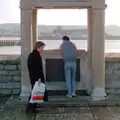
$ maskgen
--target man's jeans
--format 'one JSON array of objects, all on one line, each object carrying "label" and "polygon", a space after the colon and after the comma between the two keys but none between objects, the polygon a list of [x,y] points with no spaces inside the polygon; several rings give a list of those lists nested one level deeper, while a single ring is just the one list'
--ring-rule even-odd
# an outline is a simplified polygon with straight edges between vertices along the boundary
[{"label": "man's jeans", "polygon": [[68,62],[65,62],[64,66],[65,74],[65,78],[68,91],[68,95],[75,95],[76,87],[76,61],[72,61]]}]

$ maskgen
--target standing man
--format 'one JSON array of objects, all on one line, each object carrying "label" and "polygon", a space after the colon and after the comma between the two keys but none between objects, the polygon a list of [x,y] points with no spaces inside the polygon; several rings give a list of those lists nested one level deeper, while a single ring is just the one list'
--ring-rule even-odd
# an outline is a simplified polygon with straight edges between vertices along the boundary
[{"label": "standing man", "polygon": [[[30,80],[31,85],[32,89],[33,89],[35,82],[39,80],[40,79],[42,83],[45,83],[45,80],[43,70],[42,58],[45,45],[46,44],[40,41],[39,41],[37,42],[36,43],[32,52],[29,54],[28,59],[28,68]],[[26,112],[33,111],[31,112],[36,112],[36,105],[38,104],[34,104],[28,103],[26,110]],[[47,90],[46,92],[45,90],[44,101],[48,101],[48,99]],[[29,99],[30,101],[30,97],[31,97],[30,95]]]},{"label": "standing man", "polygon": [[70,97],[76,97],[76,65],[77,51],[76,47],[70,40],[68,36],[65,36],[61,39],[63,39],[63,41],[60,47],[64,62],[64,66],[65,78],[68,91],[68,92],[67,96]]}]

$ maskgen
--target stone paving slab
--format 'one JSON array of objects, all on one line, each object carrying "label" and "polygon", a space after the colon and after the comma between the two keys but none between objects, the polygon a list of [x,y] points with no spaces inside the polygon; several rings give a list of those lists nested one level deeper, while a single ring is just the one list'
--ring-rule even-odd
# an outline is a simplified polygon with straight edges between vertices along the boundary
[{"label": "stone paving slab", "polygon": [[39,108],[39,113],[42,114],[46,114],[46,113],[50,114],[54,114],[61,113],[59,114],[63,113],[61,114],[65,113],[68,114],[66,113],[70,113],[74,112],[79,114],[80,112],[81,114],[84,113],[82,114],[86,113],[90,113],[90,111],[89,107],[57,107],[51,108],[47,107],[49,108]]},{"label": "stone paving slab", "polygon": [[95,120],[120,120],[120,107],[97,107],[95,108],[95,107],[90,109],[93,111],[91,111],[93,115],[94,119]]},{"label": "stone paving slab", "polygon": [[[75,99],[71,99],[72,102],[68,103],[74,104],[71,106],[54,106],[55,103],[48,106],[47,105],[49,104],[44,105],[41,107],[39,107],[39,112],[35,114],[26,114],[25,112],[25,108],[26,102],[22,101],[20,101],[20,99],[16,97],[11,97],[8,99],[1,99],[2,102],[0,104],[0,120],[120,120],[120,103],[118,99],[112,100],[109,101],[109,104],[113,104],[114,106],[110,107],[112,106],[103,105],[104,103],[104,101],[99,101],[93,102],[95,101],[89,102],[88,102],[86,106],[79,106],[78,102],[75,102]],[[77,98],[79,102],[81,102],[84,101],[84,98],[80,99],[80,100]],[[86,98],[85,100],[87,102]],[[6,102],[4,101],[7,100]],[[116,105],[117,102],[117,107]]]},{"label": "stone paving slab", "polygon": [[66,113],[52,114],[37,114],[36,116],[36,120],[93,120],[92,114],[90,113],[80,113],[79,111],[79,113],[72,111],[74,112]]},{"label": "stone paving slab", "polygon": [[11,108],[12,109],[5,107],[7,108],[5,108],[1,111],[0,112],[0,120],[35,120],[35,114],[26,114],[24,110],[20,108],[15,108],[15,106]]},{"label": "stone paving slab", "polygon": [[[86,108],[82,107],[78,108],[75,107],[71,108],[70,107],[66,108],[49,108],[49,110],[45,109],[46,108],[41,109],[41,111],[38,112],[40,113],[34,114],[27,114],[25,113],[25,109],[22,107],[12,106],[14,107],[8,108],[6,107],[0,108],[0,120],[120,120],[120,107],[90,107]],[[42,111],[44,109],[44,112]],[[45,111],[46,110],[46,113]]]}]

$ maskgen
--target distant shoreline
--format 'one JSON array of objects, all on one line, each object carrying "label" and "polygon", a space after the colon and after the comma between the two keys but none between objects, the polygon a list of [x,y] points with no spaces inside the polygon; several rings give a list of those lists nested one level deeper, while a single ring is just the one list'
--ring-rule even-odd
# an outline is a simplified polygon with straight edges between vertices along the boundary
[{"label": "distant shoreline", "polygon": [[[0,42],[3,41],[20,41],[21,40],[20,37],[1,37],[0,35]],[[44,40],[62,40],[60,39],[40,39],[37,41]],[[85,39],[70,39],[73,40],[87,40],[87,38]],[[120,40],[120,39],[104,39],[107,40]],[[49,38],[49,37],[48,36],[48,38]]]},{"label": "distant shoreline", "polygon": [[[37,26],[38,32],[38,39],[44,39],[45,41],[45,39],[49,40],[47,39],[54,40],[60,40],[63,35],[67,35],[71,37],[71,39],[73,39],[80,40],[78,39],[86,40],[87,38],[88,33],[87,28],[87,26],[81,25],[68,25],[64,26],[66,25],[61,26],[49,25],[39,25]],[[20,37],[20,24],[16,24],[18,23],[14,24],[0,24],[0,37]],[[105,26],[105,39],[114,40],[114,39],[116,40],[120,40],[120,27],[115,25],[111,25],[109,26]]]}]

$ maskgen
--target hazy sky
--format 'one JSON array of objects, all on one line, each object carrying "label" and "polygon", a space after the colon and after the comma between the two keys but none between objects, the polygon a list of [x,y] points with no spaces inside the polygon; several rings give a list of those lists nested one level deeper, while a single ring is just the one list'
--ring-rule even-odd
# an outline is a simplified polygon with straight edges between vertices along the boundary
[{"label": "hazy sky", "polygon": [[[53,25],[85,25],[87,22],[87,14],[86,10],[39,10],[38,13],[38,24]],[[19,0],[0,0],[0,23],[19,23],[20,21],[20,13],[19,4]],[[106,2],[108,6],[106,10],[106,25],[112,25],[110,24],[119,25],[120,27],[120,13],[119,15],[120,7],[120,0],[106,0]]]}]

